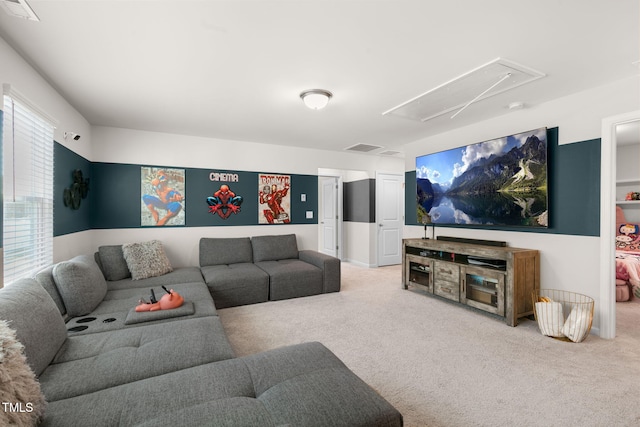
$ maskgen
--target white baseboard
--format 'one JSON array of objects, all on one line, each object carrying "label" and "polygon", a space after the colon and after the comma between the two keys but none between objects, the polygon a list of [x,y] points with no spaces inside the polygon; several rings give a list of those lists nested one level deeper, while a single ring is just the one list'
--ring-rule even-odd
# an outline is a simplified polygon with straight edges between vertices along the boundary
[{"label": "white baseboard", "polygon": [[360,261],[349,259],[345,259],[344,262],[347,262],[361,267],[368,268],[374,268],[378,266],[375,264],[370,264],[364,263]]}]

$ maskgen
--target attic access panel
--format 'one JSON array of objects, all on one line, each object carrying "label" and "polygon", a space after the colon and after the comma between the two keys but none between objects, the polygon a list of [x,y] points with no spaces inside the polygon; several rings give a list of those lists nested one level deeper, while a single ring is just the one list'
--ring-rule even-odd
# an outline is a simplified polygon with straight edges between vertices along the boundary
[{"label": "attic access panel", "polygon": [[424,122],[448,113],[454,114],[472,101],[477,102],[534,81],[545,76],[545,74],[503,58],[498,58],[490,62],[466,73],[443,84],[382,113],[384,115],[393,115],[419,121]]},{"label": "attic access panel", "polygon": [[26,0],[0,0],[0,7],[5,10],[6,13],[11,16],[34,21],[39,21],[38,17],[30,6]]}]

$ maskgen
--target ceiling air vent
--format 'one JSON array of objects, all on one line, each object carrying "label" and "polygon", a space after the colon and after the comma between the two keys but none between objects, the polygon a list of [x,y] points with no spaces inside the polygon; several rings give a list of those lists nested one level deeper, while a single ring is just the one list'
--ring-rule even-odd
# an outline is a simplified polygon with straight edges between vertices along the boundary
[{"label": "ceiling air vent", "polygon": [[0,0],[0,6],[4,9],[7,14],[11,16],[34,21],[39,21],[38,17],[33,10],[29,5],[26,0]]},{"label": "ceiling air vent", "polygon": [[364,153],[373,151],[382,148],[381,146],[365,144],[356,144],[349,147],[345,148],[346,151],[353,151],[360,152]]},{"label": "ceiling air vent", "polygon": [[382,113],[384,115],[393,115],[423,122],[430,120],[445,114],[452,114],[452,118],[473,103],[496,95],[546,76],[543,73],[502,58],[498,58],[490,62],[468,72]]},{"label": "ceiling air vent", "polygon": [[386,150],[379,153],[378,154],[386,156],[394,156],[402,153],[400,151],[390,150]]}]

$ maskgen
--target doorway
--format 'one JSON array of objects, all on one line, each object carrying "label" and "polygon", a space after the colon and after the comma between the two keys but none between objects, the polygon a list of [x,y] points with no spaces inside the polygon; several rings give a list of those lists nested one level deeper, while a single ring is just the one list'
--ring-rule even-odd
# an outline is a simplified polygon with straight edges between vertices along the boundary
[{"label": "doorway", "polygon": [[402,235],[404,203],[403,184],[403,176],[399,174],[376,172],[376,221],[378,229],[377,236],[377,266],[382,266],[400,264],[402,261]]},{"label": "doorway", "polygon": [[615,267],[615,249],[614,245],[615,233],[616,180],[617,172],[617,131],[619,125],[640,121],[640,110],[629,113],[612,117],[603,120],[602,125],[601,154],[601,200],[600,243],[601,265],[600,272],[600,338],[615,339],[616,331]]},{"label": "doorway", "polygon": [[[640,191],[640,168],[638,164],[640,157],[640,120],[616,125],[616,209],[620,209],[626,224],[640,224],[640,200],[626,200],[626,196],[631,192]],[[621,288],[616,287],[616,335],[619,336],[630,332],[630,329],[635,330],[640,319],[640,299],[632,294],[634,288],[627,285]],[[616,249],[631,250],[636,255],[640,255],[640,251],[636,250],[635,244],[631,244],[625,247],[618,247],[619,237],[621,246],[626,246],[625,238],[630,236],[618,237],[620,231],[628,231],[630,227],[620,228],[621,219],[616,215],[615,225],[616,241]],[[628,281],[637,284],[635,280],[637,276],[632,272]],[[621,300],[618,301],[618,289],[621,293]],[[628,301],[624,291],[629,291]],[[627,267],[632,269],[632,264]]]},{"label": "doorway", "polygon": [[342,259],[341,229],[340,225],[342,221],[341,215],[340,202],[341,177],[335,176],[319,176],[320,195],[319,218],[319,251],[328,255]]}]

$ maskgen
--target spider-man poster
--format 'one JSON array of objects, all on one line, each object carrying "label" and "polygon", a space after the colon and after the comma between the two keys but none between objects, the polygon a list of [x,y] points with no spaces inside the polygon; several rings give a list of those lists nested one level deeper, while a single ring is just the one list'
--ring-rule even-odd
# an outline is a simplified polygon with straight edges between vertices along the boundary
[{"label": "spider-man poster", "polygon": [[142,196],[141,211],[141,226],[185,225],[184,192],[185,194],[185,169],[180,169],[149,167],[141,167],[141,192]]},{"label": "spider-man poster", "polygon": [[258,199],[259,204],[258,208],[259,224],[285,224],[290,223],[291,219],[290,212],[291,214],[290,188],[291,180],[289,175],[259,174],[258,181]]},{"label": "spider-man poster", "polygon": [[216,215],[225,220],[229,218],[233,212],[233,214],[238,214],[241,210],[241,206],[243,201],[243,197],[237,194],[226,184],[222,184],[211,196],[207,197],[207,203],[209,206],[209,213]]}]

